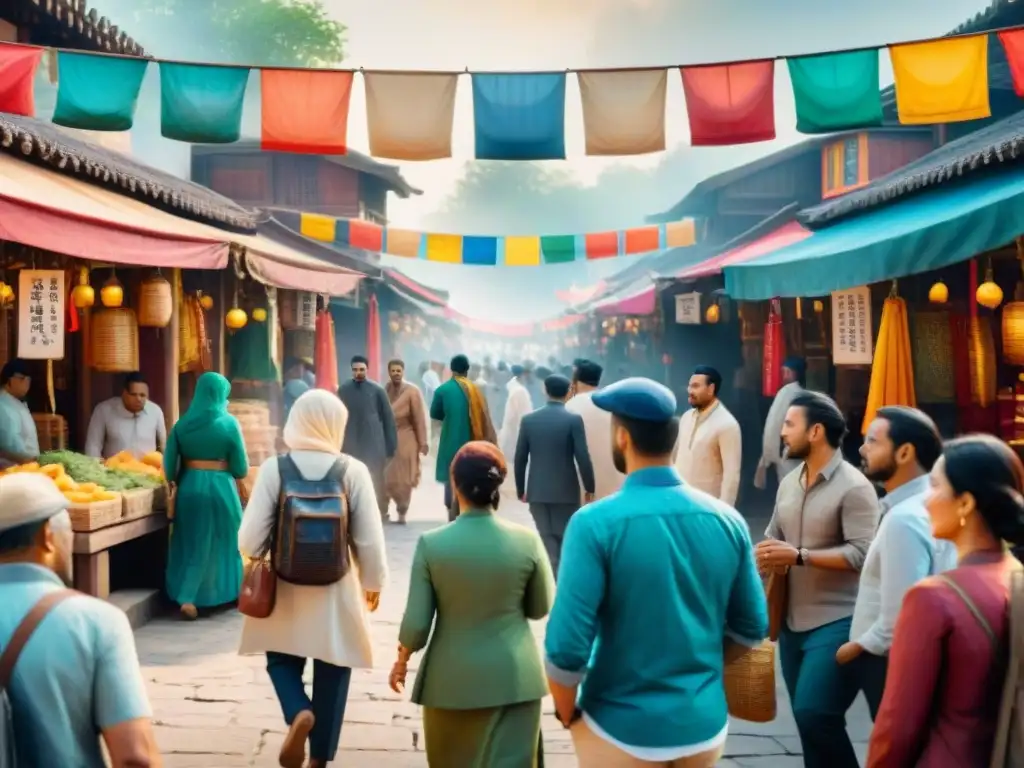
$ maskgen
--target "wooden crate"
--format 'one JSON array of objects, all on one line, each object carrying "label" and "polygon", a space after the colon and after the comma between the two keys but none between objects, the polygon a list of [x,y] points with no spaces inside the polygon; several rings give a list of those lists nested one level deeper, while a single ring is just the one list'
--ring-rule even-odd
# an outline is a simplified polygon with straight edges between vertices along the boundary
[{"label": "wooden crate", "polygon": [[153,489],[153,507],[154,511],[163,512],[167,510],[168,498],[168,488],[166,484]]},{"label": "wooden crate", "polygon": [[88,532],[97,530],[122,522],[123,502],[119,493],[114,499],[83,504],[71,503],[68,508],[68,512],[71,518],[73,532]]},{"label": "wooden crate", "polygon": [[122,520],[132,520],[152,514],[154,510],[154,489],[134,489],[126,491],[122,494]]}]

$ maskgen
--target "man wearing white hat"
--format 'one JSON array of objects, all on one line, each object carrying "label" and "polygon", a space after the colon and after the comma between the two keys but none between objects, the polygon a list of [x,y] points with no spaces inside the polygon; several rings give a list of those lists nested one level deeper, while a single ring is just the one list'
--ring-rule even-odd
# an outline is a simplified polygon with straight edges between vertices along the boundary
[{"label": "man wearing white hat", "polygon": [[0,750],[14,750],[9,764],[23,766],[78,766],[94,768],[105,766],[97,734],[101,734],[114,768],[142,768],[161,764],[150,721],[151,712],[137,658],[132,632],[125,614],[107,602],[66,589],[72,578],[72,530],[65,499],[50,479],[37,474],[15,474],[0,478],[0,606],[0,688],[6,691],[13,712],[14,744],[6,743],[5,733],[0,730]]}]

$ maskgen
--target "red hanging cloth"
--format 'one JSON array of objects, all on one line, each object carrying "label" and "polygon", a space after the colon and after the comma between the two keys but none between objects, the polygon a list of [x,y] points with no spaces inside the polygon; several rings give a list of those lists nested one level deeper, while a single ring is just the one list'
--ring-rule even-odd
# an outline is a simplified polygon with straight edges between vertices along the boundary
[{"label": "red hanging cloth", "polygon": [[763,396],[774,397],[782,385],[782,364],[786,354],[784,334],[781,313],[781,299],[773,299],[770,303],[769,316],[765,326],[763,354]]},{"label": "red hanging cloth", "polygon": [[337,357],[333,321],[329,310],[324,309],[319,311],[316,319],[314,360],[316,387],[336,394],[339,387]]},{"label": "red hanging cloth", "polygon": [[379,309],[377,297],[373,294],[369,300],[367,323],[367,341],[368,377],[374,381],[380,381],[381,351],[381,335]]}]

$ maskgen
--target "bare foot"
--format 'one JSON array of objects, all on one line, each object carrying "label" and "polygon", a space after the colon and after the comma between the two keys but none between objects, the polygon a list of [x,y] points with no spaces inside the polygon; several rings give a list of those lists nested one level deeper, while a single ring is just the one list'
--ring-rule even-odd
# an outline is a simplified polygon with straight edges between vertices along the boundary
[{"label": "bare foot", "polygon": [[309,710],[304,710],[296,715],[283,742],[279,755],[279,765],[283,768],[303,768],[305,761],[307,740],[315,722],[315,718],[313,712]]},{"label": "bare foot", "polygon": [[192,621],[196,620],[198,616],[197,608],[192,604],[183,604],[180,608],[181,615],[187,620]]}]

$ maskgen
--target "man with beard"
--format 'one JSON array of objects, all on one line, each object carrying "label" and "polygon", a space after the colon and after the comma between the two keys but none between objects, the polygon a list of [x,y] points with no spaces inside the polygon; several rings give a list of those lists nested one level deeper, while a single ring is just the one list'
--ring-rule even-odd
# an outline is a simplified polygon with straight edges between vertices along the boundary
[{"label": "man with beard", "polygon": [[886,495],[881,502],[881,520],[862,567],[849,641],[840,648],[836,657],[839,664],[852,666],[859,681],[874,720],[882,698],[887,668],[887,654],[892,643],[894,626],[906,591],[923,578],[957,567],[956,549],[948,542],[935,540],[924,502],[929,486],[929,473],[942,452],[942,441],[937,427],[927,415],[914,408],[895,406],[879,409],[867,432],[860,452],[864,474],[885,489]]},{"label": "man with beard", "polygon": [[378,383],[367,379],[368,360],[360,354],[351,359],[352,378],[339,387],[338,396],[349,411],[349,416],[341,449],[345,453],[363,462],[370,471],[381,517],[388,520],[388,499],[385,480],[385,468],[397,451],[397,433],[394,414],[386,392]]},{"label": "man with beard", "polygon": [[784,419],[782,437],[791,458],[802,461],[802,467],[783,478],[778,491],[775,510],[766,532],[767,539],[756,546],[757,561],[762,572],[786,573],[788,596],[785,621],[778,638],[782,675],[791,699],[806,768],[858,768],[859,763],[846,730],[845,715],[861,687],[855,668],[836,663],[836,653],[849,639],[861,568],[879,521],[878,497],[869,479],[844,460],[840,447],[847,430],[845,420],[836,403],[824,394],[807,391],[795,397]]},{"label": "man with beard", "polygon": [[399,524],[405,524],[413,490],[419,485],[421,477],[421,456],[427,455],[429,448],[429,439],[425,405],[419,389],[404,381],[405,363],[399,359],[393,359],[388,364],[389,381],[385,388],[394,416],[397,433],[397,447],[395,455],[388,464],[385,474],[387,496],[395,501]]},{"label": "man with beard", "polygon": [[572,516],[565,534],[558,589],[545,636],[546,665],[557,718],[571,730],[580,768],[634,765],[674,765],[703,768],[715,765],[723,750],[729,728],[722,667],[762,643],[768,629],[766,602],[745,520],[731,507],[683,482],[673,465],[672,454],[679,428],[673,392],[650,379],[630,378],[593,393],[592,402],[612,415],[613,463],[627,476],[620,492],[582,508]]}]

